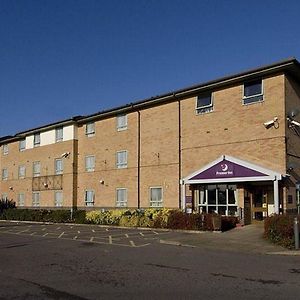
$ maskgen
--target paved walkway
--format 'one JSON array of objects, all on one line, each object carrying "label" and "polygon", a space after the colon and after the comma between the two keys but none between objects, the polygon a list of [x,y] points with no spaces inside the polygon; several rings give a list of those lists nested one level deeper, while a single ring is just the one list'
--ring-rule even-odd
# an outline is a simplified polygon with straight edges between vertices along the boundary
[{"label": "paved walkway", "polygon": [[178,232],[176,236],[172,236],[173,240],[169,239],[164,239],[160,241],[163,243],[168,243],[182,245],[200,247],[210,249],[218,249],[228,251],[245,252],[250,253],[271,254],[294,255],[300,255],[300,251],[292,251],[271,243],[263,238],[263,224],[253,224],[242,227],[239,227],[229,231],[221,233],[205,232],[197,234],[183,234]]}]

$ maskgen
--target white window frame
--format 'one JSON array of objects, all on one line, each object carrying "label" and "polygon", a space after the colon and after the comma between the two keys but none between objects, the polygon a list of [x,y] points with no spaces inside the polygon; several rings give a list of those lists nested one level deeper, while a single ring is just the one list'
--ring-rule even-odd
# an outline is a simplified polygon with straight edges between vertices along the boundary
[{"label": "white window frame", "polygon": [[3,168],[2,171],[2,177],[1,175],[2,180],[8,180],[8,169],[7,168]]},{"label": "white window frame", "polygon": [[[61,191],[54,191],[54,206],[57,207],[62,207],[63,205],[63,192]],[[56,197],[59,195],[60,195],[60,197]]]},{"label": "white window frame", "polygon": [[[195,107],[196,114],[199,115],[211,112],[214,110],[214,104],[213,93],[211,92],[206,92],[208,93],[203,93],[199,94],[196,98]],[[210,95],[211,103],[209,105],[199,106],[198,105],[198,99],[202,97],[208,96],[209,95]]]},{"label": "white window frame", "polygon": [[95,135],[95,122],[90,122],[86,124],[86,130],[85,132],[87,137],[91,137]]},{"label": "white window frame", "polygon": [[[127,207],[127,198],[128,192],[127,188],[117,188],[116,191],[116,207]],[[125,194],[124,199],[119,199],[119,191],[125,191]]]},{"label": "white window frame", "polygon": [[25,150],[26,150],[26,139],[23,139],[19,141],[19,151],[21,152]]},{"label": "white window frame", "polygon": [[[85,206],[88,207],[93,207],[95,202],[95,191],[92,189],[86,189],[85,192],[84,201],[85,199]],[[88,201],[87,199],[87,195],[88,193],[92,193],[92,199]]]},{"label": "white window frame", "polygon": [[[41,165],[40,161],[34,161],[33,164],[33,177],[39,177],[41,174]],[[39,165],[39,172],[35,172],[35,166],[38,165]]]},{"label": "white window frame", "polygon": [[[126,150],[119,150],[121,151],[117,151],[116,154],[116,165],[117,169],[120,169],[127,168],[128,164],[128,151]],[[119,159],[119,154],[122,153],[126,153],[126,161],[124,162],[120,162]]]},{"label": "white window frame", "polygon": [[[95,166],[96,162],[95,159],[95,155],[89,155],[85,156],[85,171],[87,172],[91,172],[95,171]],[[89,158],[93,158],[93,166],[88,167],[88,162],[87,164]]]},{"label": "white window frame", "polygon": [[[20,179],[24,179],[26,176],[26,169],[25,165],[19,165],[18,170],[18,178]],[[21,174],[21,170],[25,170],[23,172],[23,174]]]},{"label": "white window frame", "polygon": [[[243,93],[242,104],[245,105],[249,105],[263,102],[264,100],[264,80],[262,79],[255,79],[257,80],[253,80],[244,82],[243,87]],[[245,85],[257,82],[260,81],[261,81],[261,93],[249,96],[245,96]],[[259,100],[247,103],[245,103],[245,100],[250,99],[257,97],[260,97],[261,95],[261,99]]]},{"label": "white window frame", "polygon": [[[118,115],[116,118],[117,127],[117,131],[122,131],[127,130],[128,122],[127,114],[121,114],[123,115]],[[122,120],[126,120],[124,122],[120,121]]]},{"label": "white window frame", "polygon": [[63,140],[63,127],[57,127],[55,130],[55,140],[56,144],[58,142],[62,142]]},{"label": "white window frame", "polygon": [[[163,187],[161,186],[153,186],[149,188],[149,206],[155,208],[159,208],[163,207]],[[161,189],[161,200],[152,200],[152,189]]]},{"label": "white window frame", "polygon": [[32,206],[35,207],[39,207],[40,205],[40,192],[33,192],[32,195]]},{"label": "white window frame", "polygon": [[3,144],[2,149],[3,147],[3,155],[8,155],[9,151],[9,147],[8,144]]},{"label": "white window frame", "polygon": [[[63,160],[64,159],[58,158],[56,159],[55,159],[54,163],[55,175],[59,175],[63,174],[64,165]],[[61,163],[61,169],[56,168],[58,167],[57,162],[60,161]]]},{"label": "white window frame", "polygon": [[18,204],[16,205],[21,206],[25,206],[25,193],[21,192],[18,194]]},{"label": "white window frame", "polygon": [[36,147],[40,146],[41,141],[41,137],[40,133],[35,133],[34,136],[34,147]]}]

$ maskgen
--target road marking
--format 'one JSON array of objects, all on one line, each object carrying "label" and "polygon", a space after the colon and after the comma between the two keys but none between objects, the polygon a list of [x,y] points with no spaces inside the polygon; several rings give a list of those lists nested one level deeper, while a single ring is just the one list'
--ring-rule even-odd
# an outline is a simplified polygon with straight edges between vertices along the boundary
[{"label": "road marking", "polygon": [[90,242],[93,242],[94,238],[95,237],[91,237],[90,240]]},{"label": "road marking", "polygon": [[112,244],[112,236],[109,236],[109,244]]},{"label": "road marking", "polygon": [[62,227],[57,227],[56,230],[58,230]]},{"label": "road marking", "polygon": [[74,226],[70,226],[71,230],[73,227]]},{"label": "road marking", "polygon": [[64,235],[64,232],[63,232],[57,237],[60,238]]},{"label": "road marking", "polygon": [[29,235],[33,236],[36,232],[34,232]]},{"label": "road marking", "polygon": [[48,235],[48,233],[46,233],[42,236],[44,237]]},{"label": "road marking", "polygon": [[160,233],[155,232],[157,231],[151,231],[157,235]]},{"label": "road marking", "polygon": [[93,230],[92,228],[92,232],[95,232],[94,228]]},{"label": "road marking", "polygon": [[77,232],[80,233],[79,229]]},{"label": "road marking", "polygon": [[135,243],[131,240],[130,241],[131,246],[136,247]]},{"label": "road marking", "polygon": [[124,235],[126,236],[124,237],[129,238],[129,235],[127,234]]},{"label": "road marking", "polygon": [[75,240],[76,240],[78,236],[76,236],[72,239]]},{"label": "road marking", "polygon": [[106,231],[109,231],[108,227],[107,229],[106,227]]},{"label": "road marking", "polygon": [[43,228],[42,231],[45,231],[46,229],[47,228]]},{"label": "road marking", "polygon": [[25,229],[27,230],[24,230],[16,233],[19,234],[20,234],[24,232],[28,232],[29,230],[30,229]]},{"label": "road marking", "polygon": [[144,236],[144,234],[142,232],[138,233],[142,236]]}]

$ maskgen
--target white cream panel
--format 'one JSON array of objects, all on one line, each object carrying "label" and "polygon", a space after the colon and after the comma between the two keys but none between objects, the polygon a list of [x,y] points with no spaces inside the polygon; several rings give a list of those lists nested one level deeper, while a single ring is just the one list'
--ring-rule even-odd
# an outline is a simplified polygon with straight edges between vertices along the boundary
[{"label": "white cream panel", "polygon": [[34,136],[32,135],[28,136],[26,138],[26,149],[30,149],[33,148],[34,140]]},{"label": "white cream panel", "polygon": [[71,140],[73,139],[77,139],[77,126],[71,125],[69,126],[65,126],[63,129],[63,141]]},{"label": "white cream panel", "polygon": [[55,143],[55,129],[53,130],[51,130],[44,132],[41,133],[41,141],[40,145],[42,146],[51,144]]}]

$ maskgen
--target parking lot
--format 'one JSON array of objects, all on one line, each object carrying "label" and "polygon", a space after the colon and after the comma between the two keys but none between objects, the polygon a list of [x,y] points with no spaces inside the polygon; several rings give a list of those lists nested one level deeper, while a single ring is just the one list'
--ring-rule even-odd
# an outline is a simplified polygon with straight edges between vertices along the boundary
[{"label": "parking lot", "polygon": [[58,224],[42,224],[15,222],[0,222],[0,232],[9,234],[33,236],[43,238],[66,239],[81,242],[86,242],[100,244],[105,244],[129,247],[143,247],[148,246],[152,243],[160,242],[163,238],[168,236],[172,233],[170,231],[152,230],[126,229],[93,225],[80,225]]}]

